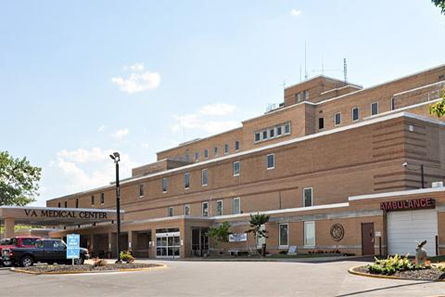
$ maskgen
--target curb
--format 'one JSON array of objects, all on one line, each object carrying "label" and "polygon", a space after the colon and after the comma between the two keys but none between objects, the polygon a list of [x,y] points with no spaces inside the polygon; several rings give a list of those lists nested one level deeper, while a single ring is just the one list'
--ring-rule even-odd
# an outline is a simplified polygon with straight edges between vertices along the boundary
[{"label": "curb", "polygon": [[167,264],[160,264],[160,265],[153,267],[133,268],[125,269],[123,268],[114,270],[110,270],[88,271],[66,271],[56,272],[58,271],[52,272],[38,272],[30,271],[18,268],[10,268],[10,271],[18,273],[21,273],[33,275],[61,275],[82,274],[107,273],[124,272],[129,272],[146,271],[158,269],[167,268]]},{"label": "curb", "polygon": [[417,279],[398,277],[389,275],[385,275],[373,274],[365,273],[354,271],[354,269],[359,267],[363,267],[365,265],[358,265],[348,269],[348,272],[353,275],[362,276],[366,277],[383,279],[400,280],[420,281],[426,282],[424,281],[433,282],[441,282],[445,281],[445,280],[441,280],[421,279]]}]

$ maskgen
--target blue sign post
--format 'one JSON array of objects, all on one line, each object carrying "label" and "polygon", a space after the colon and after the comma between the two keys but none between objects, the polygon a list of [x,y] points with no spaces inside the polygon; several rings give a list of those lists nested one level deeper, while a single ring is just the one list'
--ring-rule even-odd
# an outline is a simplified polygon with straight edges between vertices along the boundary
[{"label": "blue sign post", "polygon": [[66,255],[67,259],[72,259],[74,266],[74,259],[79,259],[80,255],[80,235],[78,234],[71,234],[67,235],[67,244]]}]

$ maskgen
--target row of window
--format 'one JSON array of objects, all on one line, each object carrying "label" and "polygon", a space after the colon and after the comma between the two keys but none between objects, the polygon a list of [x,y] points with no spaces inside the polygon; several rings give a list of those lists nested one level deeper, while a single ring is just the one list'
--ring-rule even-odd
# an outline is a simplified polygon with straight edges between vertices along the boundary
[{"label": "row of window", "polygon": [[[232,199],[232,214],[238,214],[242,213],[241,210],[241,201],[239,197]],[[201,207],[201,215],[205,217],[209,217],[209,202],[205,201],[207,202],[202,202]],[[217,204],[216,213],[217,216],[223,215],[223,200],[217,200]],[[189,216],[191,211],[190,206],[191,205],[187,204],[185,205],[184,206],[184,215]],[[168,207],[167,212],[167,216],[172,217],[170,216],[174,216],[174,208],[172,207]]]},{"label": "row of window", "polygon": [[[230,152],[230,148],[229,144],[224,144],[223,147],[223,154],[227,156]],[[213,153],[214,157],[218,157],[220,155],[219,146],[214,146],[213,149]],[[241,141],[237,140],[234,143],[234,147],[236,153],[240,150],[240,142]],[[195,152],[194,155],[194,161],[197,162],[201,160],[201,156],[200,152]],[[203,156],[204,160],[209,158],[209,151],[208,149],[204,149]],[[188,163],[190,160],[190,155],[186,154],[184,158]],[[182,157],[179,157],[180,160],[182,160]]]},{"label": "row of window", "polygon": [[[312,206],[312,188],[305,188],[303,191],[303,203],[304,207]],[[267,160],[267,170],[271,170],[275,168],[275,154],[271,153],[266,156]],[[201,174],[201,183],[203,187],[207,186],[209,181],[208,173],[208,169],[202,169]],[[240,176],[240,161],[234,161],[232,167],[233,165],[233,176]],[[189,190],[190,186],[190,173],[188,172],[184,174],[184,188]],[[167,178],[162,178],[162,187],[163,193],[167,193],[167,186],[168,182]],[[144,197],[144,185],[140,183],[139,188],[139,196],[140,198]],[[100,193],[100,204],[104,206],[105,198],[104,193]],[[91,206],[95,206],[95,197],[93,194],[91,197]],[[79,199],[76,199],[75,204],[77,209],[79,206]],[[68,208],[68,203],[69,202],[65,201],[65,208]],[[59,201],[58,205],[59,209],[61,207],[61,203]]]},{"label": "row of window", "polygon": [[303,92],[296,93],[295,95],[295,99],[296,103],[300,103],[302,101],[303,97],[305,101],[309,100],[309,92],[308,90],[304,90]]},{"label": "row of window", "polygon": [[[314,247],[315,245],[315,222],[313,221],[305,221],[304,224],[303,237],[304,235],[304,246],[307,247]],[[289,245],[289,225],[286,223],[281,223],[283,224],[279,224],[279,247],[282,248],[287,248]]]},{"label": "row of window", "polygon": [[[105,197],[104,193],[100,193],[100,204],[103,205],[104,205],[105,201]],[[95,195],[92,195],[91,198],[91,206],[95,206]],[[79,208],[79,200],[80,199],[76,198],[75,203],[75,208]],[[64,207],[67,208],[68,208],[68,201],[65,201],[64,203]],[[61,202],[58,203],[58,208],[61,208]]]},{"label": "row of window", "polygon": [[[352,108],[352,120],[353,122],[358,121],[360,116],[359,113],[359,107],[356,107]],[[341,112],[339,112],[334,114],[334,125],[337,126],[341,125],[342,121],[341,114]],[[375,115],[378,114],[379,110],[378,106],[378,102],[373,102],[371,105],[371,115]],[[319,118],[318,121],[318,126],[319,130],[325,129],[324,128],[324,118]],[[393,100],[391,100],[391,106],[392,110],[394,105]]]},{"label": "row of window", "polygon": [[[354,122],[359,120],[360,116],[360,114],[359,107],[354,107],[351,112],[352,114],[352,121]],[[371,104],[371,116],[376,115],[379,113],[379,107],[378,102],[374,102],[372,103]],[[334,114],[334,125],[337,126],[341,125],[342,121],[341,116],[341,112],[337,112],[339,113]],[[319,118],[318,122],[318,126],[319,130],[325,129],[324,128],[324,118]],[[395,99],[393,96],[390,101],[390,108],[391,110],[395,110]]]},{"label": "row of window", "polygon": [[260,130],[255,132],[254,137],[254,143],[255,143],[272,139],[281,137],[290,134],[291,130],[290,122],[287,122],[282,124]]}]

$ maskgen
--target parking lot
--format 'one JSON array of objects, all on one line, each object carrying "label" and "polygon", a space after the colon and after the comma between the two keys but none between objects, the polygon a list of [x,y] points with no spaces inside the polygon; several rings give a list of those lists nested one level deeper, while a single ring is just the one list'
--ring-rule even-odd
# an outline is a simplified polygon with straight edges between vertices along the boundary
[{"label": "parking lot", "polygon": [[347,268],[364,262],[346,261],[323,263],[267,262],[219,262],[197,261],[150,261],[157,263],[166,263],[168,267],[150,271],[138,272],[89,274],[75,275],[53,275],[37,276],[10,272],[2,268],[0,272],[0,281],[2,285],[1,296],[105,296],[109,297],[114,296],[384,296],[429,296],[445,294],[445,283],[419,282],[408,281],[388,280],[355,276],[347,273]]}]

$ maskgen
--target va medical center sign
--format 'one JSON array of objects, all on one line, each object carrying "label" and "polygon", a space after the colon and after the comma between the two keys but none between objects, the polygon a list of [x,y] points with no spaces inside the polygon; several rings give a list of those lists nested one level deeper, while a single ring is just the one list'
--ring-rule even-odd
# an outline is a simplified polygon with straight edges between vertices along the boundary
[{"label": "va medical center sign", "polygon": [[87,219],[108,220],[107,212],[89,211],[83,211],[61,210],[44,209],[38,210],[28,209],[24,209],[23,211],[26,217],[31,218],[51,218],[74,219]]}]

